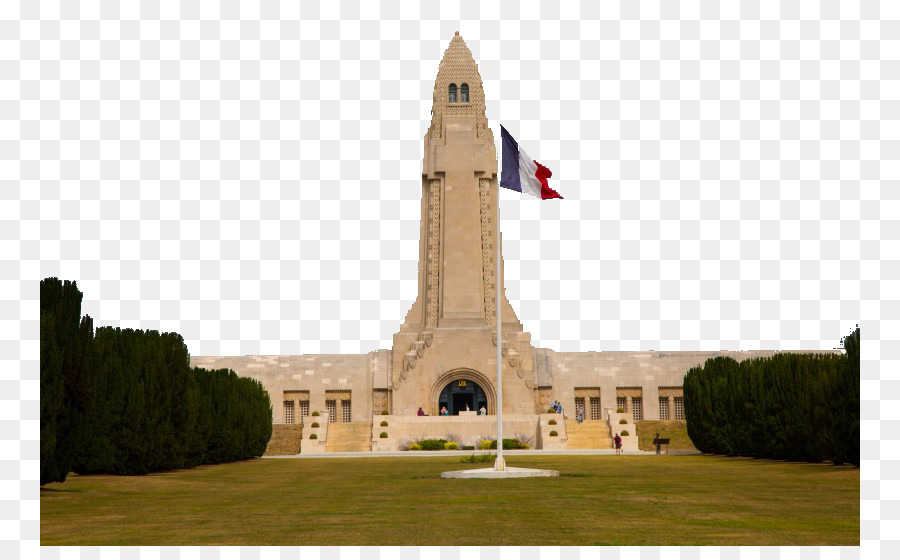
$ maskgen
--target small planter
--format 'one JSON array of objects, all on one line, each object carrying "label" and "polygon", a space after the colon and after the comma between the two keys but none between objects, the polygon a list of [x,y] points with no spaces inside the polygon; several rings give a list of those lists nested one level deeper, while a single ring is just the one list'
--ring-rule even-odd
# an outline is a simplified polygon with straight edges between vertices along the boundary
[{"label": "small planter", "polygon": [[313,411],[311,414],[311,416],[320,416],[320,413],[317,411]]},{"label": "small planter", "polygon": [[620,432],[621,437],[622,436],[628,436],[631,434],[626,430],[624,430]]},{"label": "small planter", "polygon": [[626,419],[620,419],[619,422],[619,424],[626,424],[628,423]]},{"label": "small planter", "polygon": [[314,422],[311,424],[311,428],[316,428],[320,427],[320,424],[318,422]]},{"label": "small planter", "polygon": [[315,434],[311,434],[309,438],[311,440],[317,440],[318,438],[319,437]]},{"label": "small planter", "polygon": [[380,424],[381,427],[387,427],[389,425],[387,421],[382,421]]},{"label": "small planter", "polygon": [[550,419],[548,423],[550,425],[557,425],[557,421],[554,419]]},{"label": "small planter", "polygon": [[557,431],[553,430],[549,432],[549,436],[554,437],[558,436],[558,435]]},{"label": "small planter", "polygon": [[387,438],[389,437],[387,432],[381,432],[379,437],[383,439]]}]

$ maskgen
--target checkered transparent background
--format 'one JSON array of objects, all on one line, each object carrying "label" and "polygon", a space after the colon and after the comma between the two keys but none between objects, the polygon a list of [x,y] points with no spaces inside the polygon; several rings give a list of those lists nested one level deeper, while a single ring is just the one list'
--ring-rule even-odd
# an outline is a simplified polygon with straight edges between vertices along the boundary
[{"label": "checkered transparent background", "polygon": [[[900,555],[900,435],[900,344],[900,261],[900,5],[896,2],[640,2],[522,3],[378,2],[50,2],[0,2],[0,364],[0,447],[0,557],[36,556],[39,537],[38,444],[39,426],[38,280],[50,275],[78,281],[94,323],[180,332],[194,355],[357,353],[388,347],[416,293],[422,140],[430,119],[433,82],[443,50],[458,29],[479,64],[496,139],[501,121],[531,154],[554,171],[553,186],[567,199],[541,203],[504,192],[501,205],[507,294],[537,346],[562,350],[829,349],[860,322],[863,333],[861,517],[861,549],[503,549],[499,558],[852,558]],[[296,558],[293,549],[44,549],[41,558],[174,558]],[[489,558],[491,550],[380,550],[381,557]],[[303,558],[376,558],[378,549],[304,550]]]}]

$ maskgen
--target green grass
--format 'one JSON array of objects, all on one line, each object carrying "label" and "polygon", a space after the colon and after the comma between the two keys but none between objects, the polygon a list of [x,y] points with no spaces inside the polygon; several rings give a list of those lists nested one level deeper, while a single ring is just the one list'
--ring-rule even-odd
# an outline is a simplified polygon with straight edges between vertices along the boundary
[{"label": "green grass", "polygon": [[846,467],[705,456],[604,456],[509,456],[509,465],[560,470],[560,478],[496,480],[439,479],[440,471],[466,468],[457,457],[333,459],[264,459],[136,477],[72,476],[65,483],[47,485],[41,492],[41,545],[523,545],[546,544],[573,545],[859,545],[859,469]]},{"label": "green grass", "polygon": [[647,451],[655,451],[655,446],[652,442],[656,434],[659,433],[661,438],[669,438],[671,443],[667,446],[669,451],[697,451],[687,434],[686,421],[682,420],[643,420],[636,422],[636,429],[639,440],[639,449]]}]

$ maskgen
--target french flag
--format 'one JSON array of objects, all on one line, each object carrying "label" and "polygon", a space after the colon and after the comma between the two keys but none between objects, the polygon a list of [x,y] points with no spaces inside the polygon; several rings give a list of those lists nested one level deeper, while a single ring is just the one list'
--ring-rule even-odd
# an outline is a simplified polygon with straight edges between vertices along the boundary
[{"label": "french flag", "polygon": [[557,192],[550,188],[547,180],[552,176],[552,172],[546,167],[529,157],[505,128],[501,124],[502,158],[502,168],[500,186],[515,191],[528,194],[543,199],[563,198]]}]

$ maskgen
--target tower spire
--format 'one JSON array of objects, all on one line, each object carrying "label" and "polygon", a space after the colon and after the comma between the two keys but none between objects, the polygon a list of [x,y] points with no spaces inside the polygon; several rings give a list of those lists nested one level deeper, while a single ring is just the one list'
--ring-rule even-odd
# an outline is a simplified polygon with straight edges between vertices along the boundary
[{"label": "tower spire", "polygon": [[[497,297],[495,267],[503,263],[496,258],[499,236],[496,219],[498,189],[497,158],[493,135],[485,117],[485,97],[480,74],[470,51],[458,32],[451,40],[440,63],[435,82],[431,124],[425,136],[422,182],[422,215],[420,236],[419,295],[404,323],[404,329],[448,327],[489,327],[495,323]],[[501,302],[504,323],[510,322],[509,329],[521,331],[521,327],[504,294]]]}]

